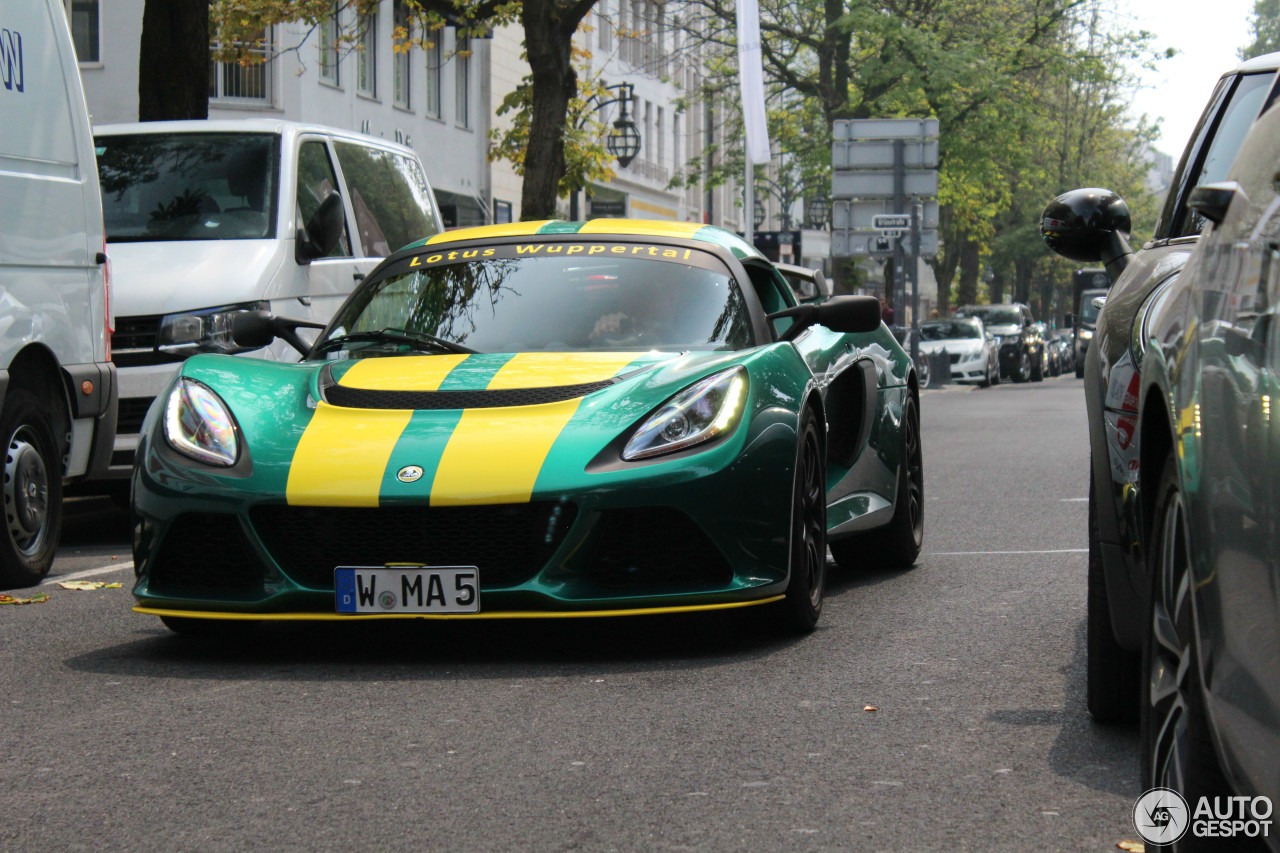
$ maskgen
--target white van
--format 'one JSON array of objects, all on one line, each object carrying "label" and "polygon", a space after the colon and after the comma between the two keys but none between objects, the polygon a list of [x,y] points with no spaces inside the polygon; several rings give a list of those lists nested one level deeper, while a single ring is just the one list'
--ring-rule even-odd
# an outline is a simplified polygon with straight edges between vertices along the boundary
[{"label": "white van", "polygon": [[0,589],[37,583],[50,569],[61,527],[63,485],[107,464],[115,425],[115,371],[109,359],[110,312],[102,213],[88,114],[62,0],[29,0],[0,4],[0,441],[5,442],[0,492],[4,509],[0,539]]},{"label": "white van", "polygon": [[[107,241],[111,257],[116,317],[111,353],[119,372],[120,408],[114,452],[104,476],[123,485],[131,470],[141,424],[149,406],[182,360],[197,352],[240,352],[229,335],[235,312],[265,309],[278,316],[325,323],[359,280],[384,257],[404,245],[441,231],[441,217],[421,162],[412,149],[353,132],[280,120],[254,119],[147,123],[99,126],[95,132]],[[251,356],[297,361],[297,352],[279,340]]]}]

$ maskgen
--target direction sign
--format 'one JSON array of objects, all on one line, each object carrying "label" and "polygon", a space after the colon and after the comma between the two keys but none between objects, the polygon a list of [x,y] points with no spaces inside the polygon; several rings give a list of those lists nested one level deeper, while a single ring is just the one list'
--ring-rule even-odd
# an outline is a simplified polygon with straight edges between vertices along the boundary
[{"label": "direction sign", "polygon": [[[833,257],[864,257],[877,254],[876,244],[880,240],[888,240],[891,246],[893,240],[884,231],[833,229],[831,233],[831,253]],[[939,250],[938,233],[934,231],[921,233],[920,257],[931,258],[937,255]],[[909,252],[911,239],[908,233],[897,238]]]},{"label": "direction sign", "polygon": [[[832,175],[832,198],[894,198],[894,171],[872,172],[855,172],[835,171]],[[904,178],[904,193],[908,196],[936,196],[938,192],[938,174],[936,170],[906,170]]]},{"label": "direction sign", "polygon": [[[834,199],[831,206],[832,226],[836,228],[865,230],[874,228],[873,221],[879,215],[900,213],[891,199],[844,200]],[[939,203],[935,200],[923,200],[920,224],[922,230],[936,229],[939,224],[940,212]]]},{"label": "direction sign", "polygon": [[[832,165],[834,169],[893,168],[895,163],[895,143],[891,141],[834,141],[832,149]],[[938,164],[939,148],[938,140],[907,139],[903,148],[904,168],[936,168]]]},{"label": "direction sign", "polygon": [[872,217],[872,227],[877,230],[886,231],[899,231],[910,228],[911,224],[911,217],[907,214],[880,214]]},{"label": "direction sign", "polygon": [[833,122],[833,139],[838,140],[879,139],[900,139],[925,138],[936,139],[939,135],[939,120],[935,118],[903,118],[901,119],[867,119],[837,120]]}]

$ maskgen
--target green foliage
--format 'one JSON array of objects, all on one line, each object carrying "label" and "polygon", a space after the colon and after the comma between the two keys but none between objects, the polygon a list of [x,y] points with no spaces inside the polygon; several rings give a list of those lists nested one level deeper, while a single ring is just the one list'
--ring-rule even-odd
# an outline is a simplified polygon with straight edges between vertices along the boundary
[{"label": "green foliage", "polygon": [[1254,8],[1249,20],[1250,30],[1253,35],[1253,42],[1239,50],[1240,59],[1248,59],[1270,52],[1280,51],[1280,0],[1255,0]]}]

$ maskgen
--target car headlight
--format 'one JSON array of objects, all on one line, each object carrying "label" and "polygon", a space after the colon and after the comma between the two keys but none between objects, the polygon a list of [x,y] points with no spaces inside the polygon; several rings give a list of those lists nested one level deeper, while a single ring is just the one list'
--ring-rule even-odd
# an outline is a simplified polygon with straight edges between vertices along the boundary
[{"label": "car headlight", "polygon": [[1093,330],[1085,329],[1081,329],[1079,333],[1080,340],[1086,341],[1091,340],[1094,335]]},{"label": "car headlight", "polygon": [[651,415],[628,441],[622,452],[622,459],[633,461],[679,451],[710,440],[732,428],[740,419],[746,399],[747,377],[744,368],[735,367],[707,377],[674,396]]},{"label": "car headlight", "polygon": [[1008,335],[1003,338],[1002,341],[1003,344],[1011,344],[1015,345],[1021,343],[1021,335]]},{"label": "car headlight", "polygon": [[182,454],[207,464],[229,467],[235,464],[238,456],[238,442],[235,423],[224,403],[211,389],[201,383],[184,377],[179,380],[167,399],[164,423],[165,436],[170,446]]},{"label": "car headlight", "polygon": [[161,318],[156,344],[162,349],[187,348],[202,352],[235,353],[250,350],[235,343],[232,336],[232,322],[237,314],[247,311],[269,311],[269,303],[264,301],[254,302],[167,315]]}]

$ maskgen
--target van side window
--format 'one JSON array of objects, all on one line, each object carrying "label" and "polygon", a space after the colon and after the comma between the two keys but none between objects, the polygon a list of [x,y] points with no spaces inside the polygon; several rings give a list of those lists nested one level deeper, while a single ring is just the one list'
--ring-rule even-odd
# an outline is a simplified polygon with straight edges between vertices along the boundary
[{"label": "van side window", "polygon": [[[298,163],[297,190],[298,226],[302,228],[332,191],[338,189],[338,183],[324,141],[305,141],[299,146]],[[345,228],[342,237],[329,257],[348,257],[352,255],[349,236]]]},{"label": "van side window", "polygon": [[440,229],[426,179],[412,159],[388,150],[337,140],[335,148],[349,190],[364,256],[383,257],[410,243],[438,233]]},{"label": "van side window", "polygon": [[[766,314],[780,311],[797,304],[796,298],[789,285],[777,274],[773,272],[772,268],[760,267],[749,264],[744,264],[761,305]],[[775,333],[780,334],[786,331],[794,321],[790,318],[782,318],[773,322]]]}]

